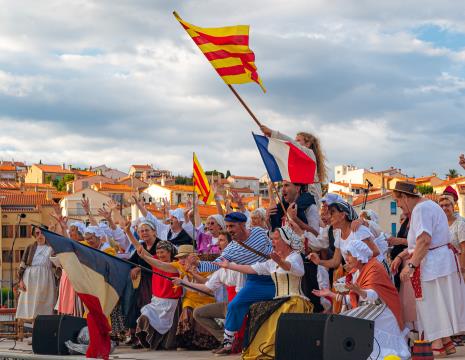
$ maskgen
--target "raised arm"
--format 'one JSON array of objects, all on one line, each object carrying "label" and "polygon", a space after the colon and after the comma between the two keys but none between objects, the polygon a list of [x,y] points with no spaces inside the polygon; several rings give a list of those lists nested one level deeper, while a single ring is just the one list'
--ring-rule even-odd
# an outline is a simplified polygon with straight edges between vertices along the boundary
[{"label": "raised arm", "polygon": [[241,265],[233,263],[231,263],[227,260],[224,259],[216,264],[226,269],[228,269],[240,272],[244,274],[257,274],[257,272],[249,265]]},{"label": "raised arm", "polygon": [[82,199],[81,204],[84,210],[89,218],[90,224],[93,226],[98,226],[98,224],[96,220],[93,216],[91,212],[90,204],[89,199],[85,198],[86,199]]},{"label": "raised arm", "polygon": [[179,273],[178,269],[170,264],[168,263],[163,262],[157,259],[153,258],[153,256],[149,253],[140,245],[137,249],[137,252],[140,257],[152,266],[164,271],[169,272],[175,273]]},{"label": "raised arm", "polygon": [[143,217],[147,217],[148,211],[145,206],[145,204],[143,200],[143,198],[139,198],[134,195],[132,197],[135,202],[135,204],[138,209],[141,213]]}]

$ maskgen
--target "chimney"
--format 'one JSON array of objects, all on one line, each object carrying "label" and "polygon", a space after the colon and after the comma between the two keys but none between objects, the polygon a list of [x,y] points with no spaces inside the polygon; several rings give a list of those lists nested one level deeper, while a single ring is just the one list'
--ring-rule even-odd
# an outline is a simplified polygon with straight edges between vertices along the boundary
[{"label": "chimney", "polygon": [[66,170],[66,167],[64,162],[62,165],[62,170]]},{"label": "chimney", "polygon": [[72,166],[70,163],[68,166],[68,170],[72,171],[70,170],[72,170]]},{"label": "chimney", "polygon": [[165,176],[163,173],[161,180],[161,186],[165,186]]}]

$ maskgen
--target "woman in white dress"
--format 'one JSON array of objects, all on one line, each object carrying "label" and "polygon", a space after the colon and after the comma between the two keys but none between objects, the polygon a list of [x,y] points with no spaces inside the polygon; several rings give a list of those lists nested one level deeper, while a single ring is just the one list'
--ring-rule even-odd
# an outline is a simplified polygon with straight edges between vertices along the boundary
[{"label": "woman in white dress", "polygon": [[20,266],[18,275],[19,277],[19,287],[20,293],[17,307],[16,318],[30,321],[34,321],[38,315],[52,315],[56,299],[56,285],[50,257],[52,253],[52,248],[46,244],[45,237],[39,227],[33,228],[33,235],[36,241],[27,247],[24,253]]},{"label": "woman in white dress", "polygon": [[465,288],[453,247],[450,243],[448,222],[445,214],[435,202],[420,197],[414,183],[400,181],[395,184],[394,197],[398,205],[411,219],[408,237],[408,248],[396,257],[391,265],[392,270],[396,272],[403,259],[407,260],[407,264],[400,273],[401,279],[406,280],[411,279],[416,299],[416,307],[419,329],[423,333],[426,340],[432,341],[433,353],[436,358],[443,357],[455,353],[456,349],[450,337],[465,330]]},{"label": "woman in white dress", "polygon": [[459,254],[460,266],[462,274],[465,272],[465,219],[460,216],[454,212],[455,205],[458,200],[458,194],[452,187],[448,186],[440,197],[439,200],[439,204],[442,209],[446,215],[448,221],[451,244],[453,245]]},{"label": "woman in white dress", "polygon": [[[346,286],[349,291],[351,309],[341,314],[375,321],[374,337],[375,341],[370,359],[378,358],[382,359],[389,355],[395,355],[404,360],[410,358],[410,352],[405,336],[409,329],[404,330],[400,299],[396,289],[381,263],[376,259],[368,246],[360,241],[350,242],[347,251],[347,265],[352,275],[352,282],[346,282]],[[314,294],[318,296],[336,298],[343,295],[337,295],[328,289],[314,290]]]}]

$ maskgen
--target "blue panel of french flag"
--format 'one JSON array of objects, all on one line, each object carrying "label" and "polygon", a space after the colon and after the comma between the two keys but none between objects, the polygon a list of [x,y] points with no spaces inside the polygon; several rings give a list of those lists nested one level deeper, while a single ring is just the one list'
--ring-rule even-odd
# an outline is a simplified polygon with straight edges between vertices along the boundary
[{"label": "blue panel of french flag", "polygon": [[286,180],[293,183],[310,184],[315,183],[316,162],[296,145],[289,141],[285,141],[273,138],[269,138],[264,136],[253,134],[253,136],[268,173],[271,181],[276,182]]}]

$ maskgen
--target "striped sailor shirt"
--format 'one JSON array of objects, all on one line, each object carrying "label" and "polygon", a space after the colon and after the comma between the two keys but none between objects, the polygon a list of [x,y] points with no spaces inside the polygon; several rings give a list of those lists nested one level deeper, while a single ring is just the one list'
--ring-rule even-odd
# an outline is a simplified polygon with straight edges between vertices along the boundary
[{"label": "striped sailor shirt", "polygon": [[[236,264],[251,265],[259,262],[263,262],[267,260],[263,257],[253,253],[240,245],[235,241],[233,241],[224,249],[218,261],[222,258],[226,259],[231,262],[238,263]],[[244,243],[250,247],[268,256],[272,251],[272,243],[267,235],[267,231],[259,227],[254,227],[250,229],[250,235]]]}]

